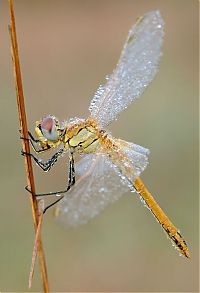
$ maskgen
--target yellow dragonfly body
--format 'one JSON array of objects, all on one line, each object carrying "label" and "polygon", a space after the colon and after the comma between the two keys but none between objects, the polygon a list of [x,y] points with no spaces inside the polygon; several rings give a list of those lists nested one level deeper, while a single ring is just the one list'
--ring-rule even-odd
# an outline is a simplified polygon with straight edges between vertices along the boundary
[{"label": "yellow dragonfly body", "polygon": [[[57,161],[58,157],[66,153],[70,153],[70,159],[76,151],[81,157],[73,169],[73,160],[70,161],[70,172],[69,187],[66,191],[53,193],[58,195],[63,194],[57,205],[56,214],[60,219],[68,225],[74,226],[85,223],[91,218],[95,216],[110,203],[116,200],[125,192],[129,190],[137,192],[144,203],[155,217],[174,244],[185,257],[189,257],[189,253],[187,245],[182,236],[163,211],[140,179],[140,175],[147,166],[149,150],[136,144],[112,137],[106,130],[107,125],[117,118],[119,113],[123,110],[134,100],[139,97],[155,76],[161,54],[161,50],[164,32],[163,31],[164,23],[159,11],[154,11],[144,15],[131,29],[116,68],[108,80],[105,86],[100,87],[91,102],[90,107],[90,116],[86,119],[81,119],[75,118],[61,124],[58,121],[54,116],[49,116],[45,117],[36,123],[36,134],[38,138],[37,142],[41,149],[37,152],[45,151],[54,148],[59,148],[58,152],[47,162],[43,163],[32,155],[38,165],[46,171]],[[78,178],[75,183],[75,173]]]}]

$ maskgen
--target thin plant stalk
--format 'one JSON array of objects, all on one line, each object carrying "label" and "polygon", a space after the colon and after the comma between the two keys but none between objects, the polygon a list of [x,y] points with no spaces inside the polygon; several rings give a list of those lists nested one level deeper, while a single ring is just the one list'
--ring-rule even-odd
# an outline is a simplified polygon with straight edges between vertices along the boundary
[{"label": "thin plant stalk", "polygon": [[[28,139],[28,131],[26,115],[24,98],[22,80],[21,74],[19,57],[17,40],[15,20],[14,9],[12,0],[8,0],[9,4],[10,18],[10,22],[9,29],[11,41],[11,48],[13,65],[15,82],[16,90],[17,103],[19,116],[19,122],[21,131],[21,135],[26,139],[22,140],[22,148],[26,153],[30,153],[30,147]],[[45,293],[49,293],[49,289],[46,264],[45,259],[44,252],[40,235],[38,237],[38,251],[40,267],[42,281],[43,285],[43,289]],[[35,189],[33,171],[31,159],[29,156],[25,156],[25,167],[26,171],[27,183],[29,188],[33,194],[35,193]],[[31,206],[34,223],[35,230],[36,232],[39,222],[38,203],[36,197],[33,195],[30,195]]]},{"label": "thin plant stalk", "polygon": [[30,289],[32,285],[32,281],[34,273],[35,264],[37,256],[38,250],[39,238],[40,240],[41,234],[42,221],[43,219],[44,204],[43,200],[40,200],[39,203],[39,217],[38,224],[35,235],[35,239],[34,244],[32,256],[31,266],[29,276],[28,285],[29,289]]}]

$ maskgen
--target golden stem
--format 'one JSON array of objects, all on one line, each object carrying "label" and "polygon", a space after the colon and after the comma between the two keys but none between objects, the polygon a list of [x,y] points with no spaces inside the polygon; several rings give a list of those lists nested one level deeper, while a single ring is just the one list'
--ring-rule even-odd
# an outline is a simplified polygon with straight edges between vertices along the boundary
[{"label": "golden stem", "polygon": [[[14,11],[13,2],[12,0],[8,0],[9,2],[10,18],[9,33],[10,31],[11,45],[12,57],[15,81],[17,102],[19,117],[19,121],[21,132],[22,137],[26,139],[28,138],[28,132],[26,115],[24,98],[21,73],[19,57],[16,31]],[[44,292],[49,292],[49,288],[48,281],[45,259],[41,238],[39,236],[38,245],[38,250],[40,266],[42,282],[43,282],[43,288]],[[27,183],[32,193],[35,193],[35,189],[33,172],[31,159],[29,156],[25,156],[25,167],[26,171]],[[38,213],[38,204],[35,196],[30,196],[33,217],[35,230],[36,230],[39,222]],[[22,147],[25,152],[30,153],[30,148],[28,140],[22,140]]]}]

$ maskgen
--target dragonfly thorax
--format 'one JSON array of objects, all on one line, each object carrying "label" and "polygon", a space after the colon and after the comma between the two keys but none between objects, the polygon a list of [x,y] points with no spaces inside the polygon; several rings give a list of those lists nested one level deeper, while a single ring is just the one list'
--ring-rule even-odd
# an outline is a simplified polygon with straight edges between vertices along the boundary
[{"label": "dragonfly thorax", "polygon": [[65,146],[67,147],[65,148],[70,147],[76,148],[77,151],[83,153],[91,153],[95,152],[99,145],[99,132],[97,127],[94,121],[87,119],[89,120],[82,120],[78,123],[73,123],[66,128],[66,132],[63,141],[65,144],[69,144]]}]

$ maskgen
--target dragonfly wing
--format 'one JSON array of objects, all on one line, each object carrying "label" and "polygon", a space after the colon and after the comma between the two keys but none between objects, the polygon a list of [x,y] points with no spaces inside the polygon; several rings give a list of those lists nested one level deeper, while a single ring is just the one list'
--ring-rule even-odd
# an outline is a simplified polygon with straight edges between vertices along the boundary
[{"label": "dragonfly wing", "polygon": [[128,163],[132,166],[132,171],[129,177],[127,174],[128,179],[132,182],[138,177],[139,177],[141,173],[145,170],[148,164],[148,156],[150,153],[149,149],[143,147],[139,145],[119,139],[116,139],[116,143],[118,146],[120,150],[124,155],[123,159],[118,163],[115,164],[117,165],[124,165]]},{"label": "dragonfly wing", "polygon": [[145,89],[153,79],[156,73],[158,64],[161,54],[161,48],[163,41],[164,30],[163,32],[164,23],[159,11],[153,11],[146,14],[138,20],[138,22],[130,30],[119,61],[115,70],[108,80],[105,86],[100,86],[91,102],[89,109],[92,117],[98,121],[102,128],[107,125],[116,118],[119,113],[125,109],[128,105],[142,94]]},{"label": "dragonfly wing", "polygon": [[99,154],[88,154],[77,163],[76,168],[76,174],[78,179],[73,187],[59,203],[57,207],[57,214],[60,220],[69,226],[74,226],[86,223],[90,219],[94,217],[110,203],[115,201],[124,193],[129,190],[129,187],[126,179],[119,176],[119,172],[117,168],[109,159],[107,155]]}]

